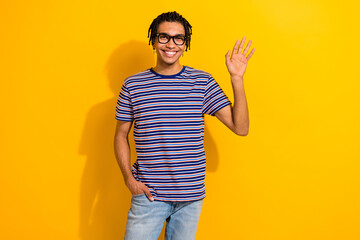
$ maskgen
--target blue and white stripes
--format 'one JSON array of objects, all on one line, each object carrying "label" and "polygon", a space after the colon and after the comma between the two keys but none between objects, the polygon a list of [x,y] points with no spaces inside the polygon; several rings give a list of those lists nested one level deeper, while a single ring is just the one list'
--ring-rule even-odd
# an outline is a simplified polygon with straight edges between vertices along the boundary
[{"label": "blue and white stripes", "polygon": [[134,177],[148,186],[155,200],[164,201],[191,201],[205,198],[205,187],[204,183],[206,162],[203,144],[204,132],[204,113],[214,116],[215,112],[231,103],[217,83],[209,73],[186,66],[177,74],[173,75],[161,75],[150,69],[144,71],[129,77],[125,80],[120,92],[116,107],[116,119],[123,121],[134,121],[134,137],[136,145],[137,159],[132,169]]}]

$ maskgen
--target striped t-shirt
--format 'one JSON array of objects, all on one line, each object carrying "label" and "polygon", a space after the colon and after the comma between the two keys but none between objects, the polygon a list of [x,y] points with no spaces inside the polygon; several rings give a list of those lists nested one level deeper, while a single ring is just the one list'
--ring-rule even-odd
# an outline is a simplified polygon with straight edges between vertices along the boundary
[{"label": "striped t-shirt", "polygon": [[116,107],[116,119],[124,121],[134,121],[134,138],[136,146],[137,159],[132,168],[132,172],[136,180],[145,184],[149,189],[155,200],[164,201],[190,201],[203,199],[205,195],[205,175],[206,159],[203,145],[204,135],[204,113],[214,116],[215,112],[231,103],[218,84],[209,73],[183,65],[182,71],[174,75],[162,75],[157,73],[151,68],[126,78],[120,92]]}]

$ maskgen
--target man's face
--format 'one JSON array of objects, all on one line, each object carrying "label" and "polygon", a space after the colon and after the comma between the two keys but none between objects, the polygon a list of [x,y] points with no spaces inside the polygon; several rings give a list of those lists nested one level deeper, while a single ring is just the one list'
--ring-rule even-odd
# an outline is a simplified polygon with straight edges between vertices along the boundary
[{"label": "man's face", "polygon": [[[156,50],[157,54],[157,60],[163,63],[170,65],[177,63],[185,48],[185,43],[182,45],[178,45],[174,43],[174,39],[169,39],[171,40],[167,43],[159,43],[158,38],[156,36],[154,46]],[[157,34],[162,33],[164,33],[170,36],[182,35],[185,36],[185,30],[182,24],[178,22],[162,22],[158,27]]]}]

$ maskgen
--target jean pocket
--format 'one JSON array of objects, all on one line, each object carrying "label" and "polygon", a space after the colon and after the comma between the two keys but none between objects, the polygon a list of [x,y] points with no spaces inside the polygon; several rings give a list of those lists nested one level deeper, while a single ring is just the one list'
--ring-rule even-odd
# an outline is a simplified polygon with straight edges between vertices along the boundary
[{"label": "jean pocket", "polygon": [[132,195],[132,198],[137,198],[138,197],[145,196],[145,193],[140,194]]}]

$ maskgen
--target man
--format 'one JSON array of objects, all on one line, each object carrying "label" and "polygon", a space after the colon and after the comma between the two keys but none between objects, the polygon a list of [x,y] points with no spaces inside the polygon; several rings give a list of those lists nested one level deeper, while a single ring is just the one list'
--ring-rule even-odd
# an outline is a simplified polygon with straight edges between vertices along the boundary
[{"label": "man", "polygon": [[[132,194],[131,205],[128,215],[125,239],[157,239],[166,220],[165,239],[179,239],[184,240],[195,239],[196,231],[205,193],[204,179],[205,175],[205,154],[203,145],[204,123],[204,114],[215,116],[237,135],[247,136],[249,125],[247,104],[243,84],[243,78],[248,61],[254,52],[255,48],[245,57],[252,42],[250,40],[242,54],[245,38],[236,42],[232,54],[230,50],[226,53],[226,65],[229,72],[234,93],[234,102],[233,106],[215,80],[209,73],[186,66],[181,65],[179,60],[184,51],[190,48],[192,29],[188,21],[176,12],[168,12],[160,15],[153,21],[149,29],[149,41],[157,55],[157,61],[156,66],[129,77],[125,80],[119,95],[116,107],[116,113],[117,125],[115,137],[115,153],[126,184]],[[134,121],[134,137],[136,145],[137,159],[131,168],[130,163],[130,151],[127,136]]]}]

